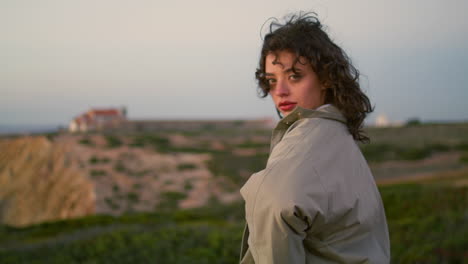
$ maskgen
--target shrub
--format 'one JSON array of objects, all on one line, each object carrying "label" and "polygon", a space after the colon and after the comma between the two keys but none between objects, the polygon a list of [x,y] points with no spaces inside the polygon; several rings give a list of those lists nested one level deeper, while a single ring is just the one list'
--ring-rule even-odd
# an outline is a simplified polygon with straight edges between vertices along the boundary
[{"label": "shrub", "polygon": [[462,163],[468,163],[468,152],[464,152],[460,157],[460,160],[458,160]]},{"label": "shrub", "polygon": [[125,173],[127,170],[122,161],[119,160],[114,166],[114,170],[118,172]]},{"label": "shrub", "polygon": [[119,137],[112,135],[105,135],[105,138],[107,142],[107,146],[110,148],[114,148],[119,147],[122,145],[122,141],[119,138]]},{"label": "shrub", "polygon": [[177,165],[178,170],[182,171],[187,170],[192,170],[196,168],[196,165],[192,163],[182,163]]},{"label": "shrub", "polygon": [[130,203],[138,203],[140,199],[139,200],[139,195],[137,193],[133,192],[129,192],[128,194],[127,192],[127,198]]},{"label": "shrub", "polygon": [[103,200],[105,200],[105,202],[109,207],[110,208],[113,210],[117,210],[121,208],[120,207],[119,204],[114,202],[111,198],[107,197]]},{"label": "shrub", "polygon": [[104,170],[96,170],[92,169],[90,173],[92,177],[98,177],[107,175],[107,172]]},{"label": "shrub", "polygon": [[457,145],[455,147],[456,150],[467,151],[468,151],[468,143],[462,142],[464,143],[460,143]]},{"label": "shrub", "polygon": [[149,134],[141,134],[134,137],[132,142],[129,146],[136,147],[145,147],[143,146],[149,145],[153,147],[157,151],[162,152],[166,152],[169,148],[170,150],[170,143],[169,139],[166,138],[161,136]]},{"label": "shrub", "polygon": [[265,168],[268,155],[267,153],[263,153],[257,154],[253,156],[241,156],[235,155],[230,152],[221,152],[213,155],[211,160],[207,161],[207,165],[209,170],[216,176],[225,176],[235,184],[239,186],[244,183],[246,179],[243,175],[253,173],[261,170]]},{"label": "shrub", "polygon": [[104,163],[104,164],[110,162],[110,159],[106,157],[100,158],[96,157],[98,156],[93,155],[91,158],[90,156],[89,163],[95,165],[93,164]]},{"label": "shrub", "polygon": [[92,156],[89,160],[89,163],[94,164],[98,163],[99,161],[99,160],[96,156]]},{"label": "shrub", "polygon": [[191,181],[190,180],[186,180],[184,184],[184,189],[185,191],[189,191],[193,189],[193,185]]},{"label": "shrub", "polygon": [[394,154],[394,149],[388,144],[364,144],[366,145],[361,145],[361,150],[366,159],[370,162],[380,162],[385,160],[394,159],[395,153]]},{"label": "shrub", "polygon": [[85,137],[79,140],[79,142],[80,144],[90,146],[94,146],[94,144],[91,140],[90,138],[86,137]]},{"label": "shrub", "polygon": [[167,191],[169,192],[165,192],[161,193],[160,198],[161,199],[159,204],[157,205],[156,209],[159,210],[173,210],[178,208],[178,205],[179,201],[184,199],[188,196],[184,193],[172,191]]},{"label": "shrub", "polygon": [[421,122],[419,118],[411,118],[406,121],[406,126],[416,126],[421,125]]},{"label": "shrub", "polygon": [[51,132],[43,134],[46,136],[49,141],[54,141],[52,140],[60,134],[57,132]]},{"label": "shrub", "polygon": [[428,157],[431,153],[430,149],[428,148],[410,148],[406,149],[401,149],[397,151],[397,159],[406,160],[419,160]]},{"label": "shrub", "polygon": [[237,147],[242,148],[253,148],[258,149],[263,148],[267,148],[271,145],[270,144],[269,142],[253,142],[249,140],[246,141],[238,145],[237,146]]},{"label": "shrub", "polygon": [[428,144],[422,147],[406,146],[404,147],[395,145],[385,144],[371,144],[361,145],[361,151],[368,161],[373,162],[380,162],[390,160],[418,160],[426,158],[430,156],[431,154],[449,151],[453,148],[450,145],[438,143]]}]

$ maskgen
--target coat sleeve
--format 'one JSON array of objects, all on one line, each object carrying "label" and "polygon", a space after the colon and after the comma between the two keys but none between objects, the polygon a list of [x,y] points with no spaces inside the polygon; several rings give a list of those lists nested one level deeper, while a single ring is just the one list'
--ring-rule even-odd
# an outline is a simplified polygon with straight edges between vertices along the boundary
[{"label": "coat sleeve", "polygon": [[260,185],[257,191],[249,225],[251,233],[249,239],[249,244],[255,263],[260,264],[299,263],[304,264],[306,256],[304,245],[304,240],[308,234],[314,233],[324,222],[324,211],[327,206],[326,193],[313,166],[313,161],[307,159],[311,146],[322,131],[318,127],[307,122],[303,122],[285,135],[281,142],[276,145],[271,154]]}]

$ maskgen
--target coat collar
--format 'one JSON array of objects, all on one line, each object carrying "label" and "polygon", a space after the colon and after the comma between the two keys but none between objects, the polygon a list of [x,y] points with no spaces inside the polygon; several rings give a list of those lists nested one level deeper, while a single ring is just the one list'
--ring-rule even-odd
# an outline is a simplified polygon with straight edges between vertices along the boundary
[{"label": "coat collar", "polygon": [[292,112],[285,117],[279,121],[273,132],[271,143],[271,150],[282,138],[288,129],[297,121],[304,118],[323,118],[337,121],[346,124],[346,119],[339,110],[339,109],[334,106],[332,104],[321,107],[317,110],[313,109],[308,109],[297,106]]}]

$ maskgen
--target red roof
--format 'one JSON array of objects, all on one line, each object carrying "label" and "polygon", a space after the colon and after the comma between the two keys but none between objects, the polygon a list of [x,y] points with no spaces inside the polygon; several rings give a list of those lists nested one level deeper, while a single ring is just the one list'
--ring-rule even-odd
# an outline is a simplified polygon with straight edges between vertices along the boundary
[{"label": "red roof", "polygon": [[112,116],[120,116],[121,114],[119,110],[115,109],[90,109],[87,114],[94,115]]}]

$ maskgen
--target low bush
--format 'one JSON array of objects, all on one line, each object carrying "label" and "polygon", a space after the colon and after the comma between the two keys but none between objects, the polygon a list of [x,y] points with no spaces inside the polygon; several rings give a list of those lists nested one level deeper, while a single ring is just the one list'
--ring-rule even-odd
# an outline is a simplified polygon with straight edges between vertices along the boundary
[{"label": "low bush", "polygon": [[184,183],[184,189],[185,191],[189,191],[193,189],[193,185],[191,181],[190,180],[186,180]]},{"label": "low bush", "polygon": [[207,162],[208,169],[216,176],[225,176],[235,184],[240,187],[245,181],[248,177],[243,176],[242,170],[245,174],[249,175],[252,173],[259,171],[265,168],[268,155],[267,153],[263,153],[252,156],[239,156],[234,154],[230,152],[222,152],[212,155],[212,159]]},{"label": "low bush", "polygon": [[90,156],[89,163],[94,165],[97,164],[102,163],[104,164],[110,162],[110,159],[106,157],[100,158],[94,155],[91,158]]},{"label": "low bush", "polygon": [[91,170],[90,174],[91,176],[97,178],[95,177],[99,177],[107,175],[107,172],[104,170],[98,170],[92,169],[94,170]]},{"label": "low bush", "polygon": [[396,145],[384,144],[369,144],[365,144],[360,146],[363,154],[369,162],[379,162],[391,160],[418,160],[426,158],[433,154],[438,153],[450,151],[456,148],[456,147],[447,144],[443,144],[437,143],[424,145],[423,147],[419,147],[407,146],[404,147]]},{"label": "low bush", "polygon": [[468,163],[468,152],[464,152],[460,157],[460,162],[463,163]]},{"label": "low bush", "polygon": [[156,209],[160,211],[163,210],[163,211],[172,210],[178,209],[178,206],[179,202],[187,197],[187,194],[181,192],[169,191],[168,192],[164,192],[160,194],[160,201],[156,208]]},{"label": "low bush", "polygon": [[119,160],[119,162],[118,160],[114,166],[114,170],[121,173],[125,173],[127,172],[127,168],[125,166],[122,161]]},{"label": "low bush", "polygon": [[118,136],[112,135],[105,135],[105,138],[107,143],[107,147],[112,148],[114,148],[122,146],[122,142],[120,138]]},{"label": "low bush", "polygon": [[182,163],[177,165],[177,169],[181,171],[188,170],[192,170],[196,168],[196,165],[192,163]]},{"label": "low bush", "polygon": [[78,142],[83,145],[91,146],[95,146],[94,145],[93,141],[89,138],[88,137],[85,137],[81,138]]}]

